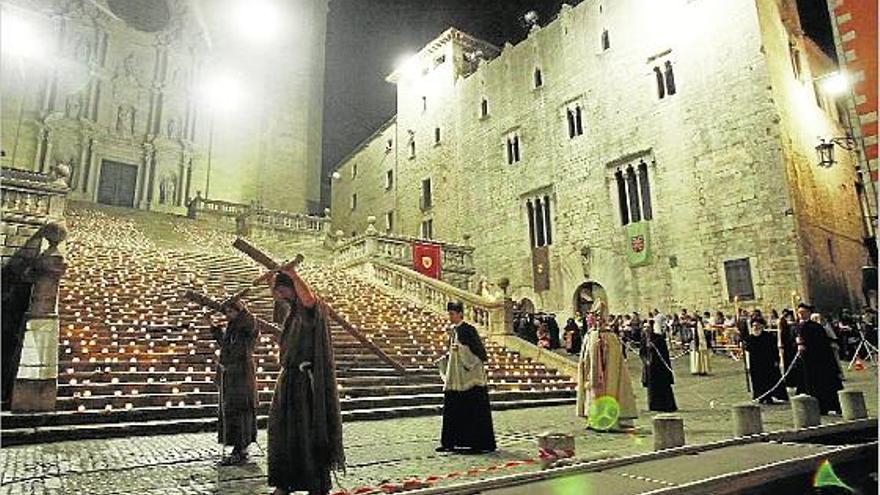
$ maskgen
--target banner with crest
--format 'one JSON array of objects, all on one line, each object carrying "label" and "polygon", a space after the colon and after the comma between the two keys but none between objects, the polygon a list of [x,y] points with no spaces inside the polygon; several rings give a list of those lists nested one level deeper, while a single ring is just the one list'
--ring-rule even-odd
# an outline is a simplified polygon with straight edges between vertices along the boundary
[{"label": "banner with crest", "polygon": [[625,228],[626,236],[626,245],[627,261],[631,267],[640,266],[650,263],[650,237],[649,233],[648,222],[636,222],[628,224]]},{"label": "banner with crest", "polygon": [[439,245],[433,244],[414,242],[412,246],[412,254],[414,270],[428,277],[436,279],[440,279],[441,273],[441,249]]}]

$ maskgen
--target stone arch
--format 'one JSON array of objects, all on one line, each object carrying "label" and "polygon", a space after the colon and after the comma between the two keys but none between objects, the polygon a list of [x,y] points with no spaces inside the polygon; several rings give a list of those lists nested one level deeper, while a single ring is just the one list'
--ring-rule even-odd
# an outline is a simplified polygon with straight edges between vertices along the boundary
[{"label": "stone arch", "polygon": [[528,298],[524,298],[517,304],[518,310],[519,308],[520,313],[535,313],[536,309],[534,303]]},{"label": "stone arch", "polygon": [[608,305],[608,298],[606,290],[600,283],[593,281],[586,281],[578,286],[574,292],[572,300],[573,306],[573,311],[582,315],[582,316],[588,312],[597,311],[600,301],[607,312]]}]

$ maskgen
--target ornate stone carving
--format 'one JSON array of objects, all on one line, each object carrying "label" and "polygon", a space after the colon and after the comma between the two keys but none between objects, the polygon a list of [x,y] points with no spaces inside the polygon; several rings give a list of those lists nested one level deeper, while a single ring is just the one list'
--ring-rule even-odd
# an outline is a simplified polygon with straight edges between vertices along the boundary
[{"label": "ornate stone carving", "polygon": [[67,96],[65,104],[65,114],[67,118],[73,119],[77,119],[81,117],[82,113],[82,95],[79,93],[75,93]]},{"label": "ornate stone carving", "polygon": [[130,137],[134,134],[135,122],[135,110],[133,106],[124,104],[119,106],[117,112],[117,116],[115,128],[116,132],[126,137]]},{"label": "ornate stone carving", "polygon": [[169,139],[176,139],[180,137],[178,118],[173,117],[168,120],[167,124],[166,135]]}]

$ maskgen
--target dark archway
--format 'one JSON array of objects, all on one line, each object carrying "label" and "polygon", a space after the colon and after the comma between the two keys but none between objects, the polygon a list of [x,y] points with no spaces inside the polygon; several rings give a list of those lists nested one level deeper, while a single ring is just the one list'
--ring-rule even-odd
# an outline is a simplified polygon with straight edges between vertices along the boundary
[{"label": "dark archway", "polygon": [[535,308],[534,304],[531,300],[527,298],[523,298],[518,304],[518,309],[521,314],[531,314],[535,313]]},{"label": "dark archway", "polygon": [[603,302],[606,309],[608,306],[608,299],[606,291],[602,285],[596,282],[590,281],[581,284],[575,291],[573,297],[573,309],[575,313],[579,313],[582,316],[597,309],[599,301]]}]

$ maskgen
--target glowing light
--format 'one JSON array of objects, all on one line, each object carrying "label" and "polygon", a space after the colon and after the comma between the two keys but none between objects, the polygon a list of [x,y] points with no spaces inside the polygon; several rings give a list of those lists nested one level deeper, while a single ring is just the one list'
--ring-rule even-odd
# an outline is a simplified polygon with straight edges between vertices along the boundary
[{"label": "glowing light", "polygon": [[837,476],[828,460],[826,458],[819,466],[815,474],[813,482],[813,486],[817,488],[830,487],[832,486],[840,488],[851,493],[856,493],[853,489],[847,485]]},{"label": "glowing light", "polygon": [[850,90],[850,83],[847,74],[843,72],[835,72],[822,78],[822,82],[821,85],[823,90],[830,96],[839,96]]},{"label": "glowing light", "polygon": [[605,431],[612,429],[618,424],[620,409],[618,402],[612,396],[601,396],[591,402],[588,413],[588,419],[590,427],[596,430]]},{"label": "glowing light", "polygon": [[240,1],[238,7],[233,10],[231,19],[240,35],[244,38],[253,42],[262,43],[275,39],[282,30],[283,18],[282,14],[270,0],[250,0],[248,1]]},{"label": "glowing light", "polygon": [[230,111],[240,106],[243,98],[242,86],[238,80],[230,74],[226,73],[221,73],[213,76],[207,79],[202,88],[202,96],[205,104],[214,109],[224,111]]},{"label": "glowing light", "polygon": [[4,12],[0,29],[2,32],[2,50],[4,54],[31,59],[39,59],[45,56],[47,51],[46,46],[43,42],[44,38],[38,35],[32,25],[22,19]]},{"label": "glowing light", "polygon": [[411,53],[408,53],[403,55],[398,58],[395,64],[395,70],[403,75],[405,73],[410,73],[415,72],[418,68],[418,64],[419,60],[417,56]]}]

